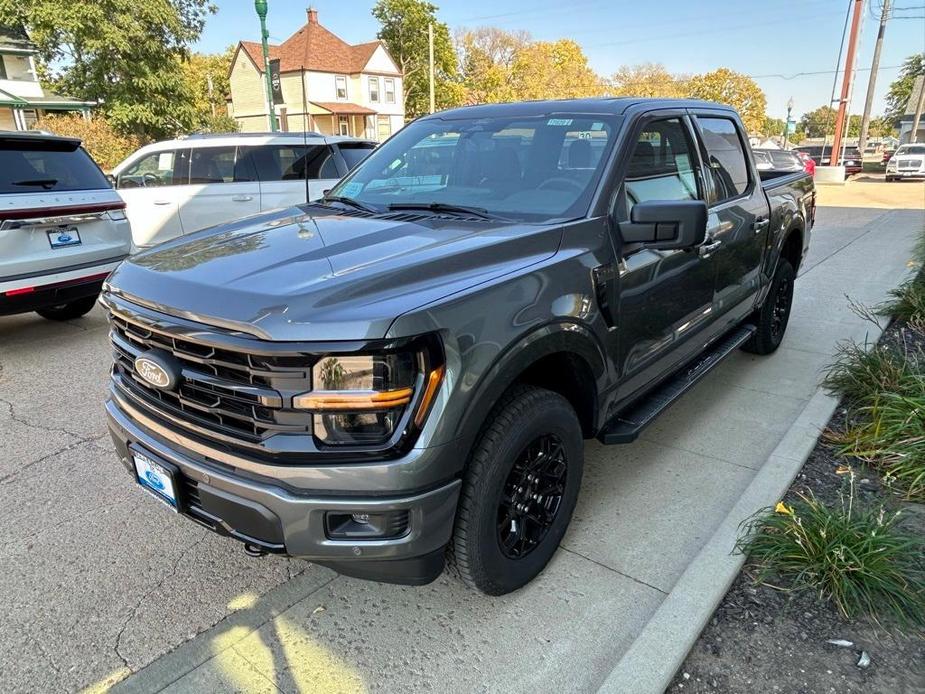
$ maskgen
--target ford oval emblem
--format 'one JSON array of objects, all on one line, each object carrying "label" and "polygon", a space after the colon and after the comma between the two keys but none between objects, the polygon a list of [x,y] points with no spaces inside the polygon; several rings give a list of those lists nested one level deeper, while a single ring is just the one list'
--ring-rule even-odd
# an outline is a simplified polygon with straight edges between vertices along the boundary
[{"label": "ford oval emblem", "polygon": [[134,361],[135,371],[144,382],[158,389],[171,389],[176,386],[179,376],[179,368],[170,355],[156,351],[149,351],[138,356]]}]

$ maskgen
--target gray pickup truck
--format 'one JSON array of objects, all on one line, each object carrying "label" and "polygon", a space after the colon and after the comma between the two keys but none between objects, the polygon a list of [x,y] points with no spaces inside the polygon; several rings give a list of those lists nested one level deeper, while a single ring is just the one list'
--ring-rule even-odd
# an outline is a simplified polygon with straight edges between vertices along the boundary
[{"label": "gray pickup truck", "polygon": [[249,554],[282,553],[306,558],[351,576],[421,585],[439,576],[448,556],[464,583],[487,594],[503,594],[526,584],[544,568],[567,529],[580,488],[584,438],[624,444],[738,346],[760,355],[775,351],[786,329],[797,271],[807,251],[814,214],[814,182],[802,172],[758,176],[739,117],[731,108],[705,102],[619,98],[474,106],[423,117],[402,129],[336,185],[322,201],[263,214],[192,234],[131,257],[108,278],[101,301],[110,314],[114,361],[107,411],[119,457],[137,484],[180,515],[242,542]]}]

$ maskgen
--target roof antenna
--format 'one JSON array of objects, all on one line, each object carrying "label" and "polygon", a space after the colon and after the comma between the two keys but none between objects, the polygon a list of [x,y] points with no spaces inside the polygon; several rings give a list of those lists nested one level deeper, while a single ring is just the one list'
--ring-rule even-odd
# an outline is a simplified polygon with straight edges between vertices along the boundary
[{"label": "roof antenna", "polygon": [[309,162],[307,141],[308,133],[308,120],[307,101],[305,83],[305,76],[304,65],[300,65],[300,77],[303,107],[303,173],[305,189],[305,202],[308,203],[310,198],[308,172],[308,160]]}]

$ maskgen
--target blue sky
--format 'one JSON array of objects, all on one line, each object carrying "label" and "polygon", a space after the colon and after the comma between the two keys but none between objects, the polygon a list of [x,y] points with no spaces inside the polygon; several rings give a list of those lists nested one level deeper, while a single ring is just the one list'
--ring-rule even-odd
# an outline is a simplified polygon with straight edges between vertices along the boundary
[{"label": "blue sky", "polygon": [[[489,25],[509,30],[526,30],[536,39],[572,38],[582,46],[594,70],[607,76],[623,64],[662,62],[671,72],[698,73],[725,66],[753,76],[768,97],[768,114],[783,118],[788,98],[793,96],[795,115],[827,103],[831,96],[836,58],[849,0],[661,0],[647,2],[610,0],[533,0],[433,0],[439,6],[438,17],[452,29]],[[925,0],[894,0],[894,7],[903,8],[887,26],[873,112],[882,113],[887,88],[904,57],[925,49]],[[210,17],[196,50],[217,51],[240,40],[259,40],[259,26],[251,0],[217,0],[218,13]],[[374,40],[378,25],[369,12],[375,0],[312,0],[322,24],[350,43]],[[270,0],[268,23],[272,42],[281,42],[305,22],[306,1]],[[857,67],[869,69],[878,24],[880,0],[867,0]],[[859,71],[852,102],[852,114],[862,111],[869,71]],[[808,72],[824,72],[816,75],[797,75]]]}]

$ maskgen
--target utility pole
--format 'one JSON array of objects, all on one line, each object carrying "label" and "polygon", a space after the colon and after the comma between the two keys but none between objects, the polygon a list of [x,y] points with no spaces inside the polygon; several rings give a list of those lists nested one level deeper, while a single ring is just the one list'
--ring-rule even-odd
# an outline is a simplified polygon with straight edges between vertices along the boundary
[{"label": "utility pole", "polygon": [[429,67],[429,106],[431,114],[435,112],[435,98],[434,75],[434,44],[433,25],[431,22],[428,26]]},{"label": "utility pole", "polygon": [[867,142],[871,115],[872,105],[878,72],[881,52],[886,27],[889,16],[891,0],[883,0],[883,4],[878,32],[874,50],[861,126],[858,144],[858,148],[862,158]]},{"label": "utility pole", "polygon": [[860,30],[860,22],[863,11],[864,0],[853,0],[854,5],[845,64],[845,68],[841,94],[836,120],[830,165],[837,167],[846,123],[846,114],[853,77],[855,57]]},{"label": "utility pole", "polygon": [[917,134],[919,125],[925,105],[925,74],[920,79],[922,80],[920,87],[915,113],[913,118],[912,129],[910,136],[910,143],[917,143]]},{"label": "utility pole", "polygon": [[260,20],[265,82],[266,98],[270,130],[273,132],[277,131],[275,112],[273,104],[272,83],[270,74],[268,41],[269,35],[267,28],[266,21],[268,6],[267,0],[255,0],[254,4],[256,12]]}]

